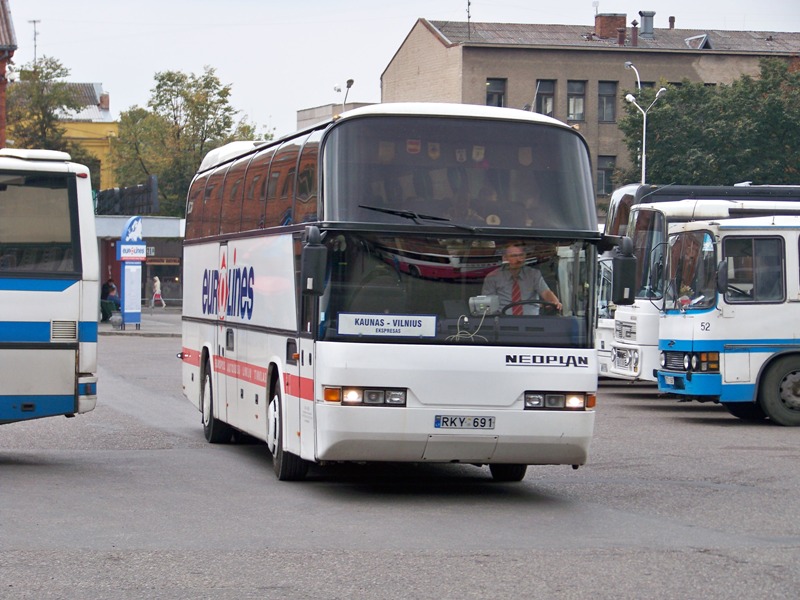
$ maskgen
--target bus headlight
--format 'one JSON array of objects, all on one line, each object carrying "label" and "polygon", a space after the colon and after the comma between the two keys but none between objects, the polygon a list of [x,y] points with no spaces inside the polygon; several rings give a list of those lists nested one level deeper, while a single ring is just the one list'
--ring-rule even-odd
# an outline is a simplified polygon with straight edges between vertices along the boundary
[{"label": "bus headlight", "polygon": [[594,408],[596,399],[595,394],[577,393],[566,393],[548,392],[526,391],[524,395],[524,406],[525,410],[584,410]]},{"label": "bus headlight", "polygon": [[406,406],[407,391],[403,389],[369,388],[353,387],[349,387],[323,386],[323,402],[337,404],[355,406],[361,405],[370,406]]}]

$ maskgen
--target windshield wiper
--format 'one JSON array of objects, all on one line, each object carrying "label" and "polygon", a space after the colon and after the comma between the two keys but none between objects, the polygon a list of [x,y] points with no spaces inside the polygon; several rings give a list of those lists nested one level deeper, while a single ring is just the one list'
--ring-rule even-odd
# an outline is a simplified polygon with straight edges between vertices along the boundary
[{"label": "windshield wiper", "polygon": [[464,225],[451,223],[450,218],[422,214],[407,210],[385,208],[366,205],[358,205],[360,208],[393,215],[413,220],[415,224],[422,224],[421,221],[432,221],[445,222],[454,227],[466,230],[471,232],[475,232],[476,228]]}]

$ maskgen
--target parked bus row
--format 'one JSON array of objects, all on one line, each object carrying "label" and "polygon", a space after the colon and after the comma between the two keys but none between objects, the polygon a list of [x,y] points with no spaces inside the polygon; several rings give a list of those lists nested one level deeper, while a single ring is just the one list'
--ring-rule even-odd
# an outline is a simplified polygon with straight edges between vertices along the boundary
[{"label": "parked bus row", "polygon": [[[635,292],[636,299],[632,305],[617,309],[613,315],[614,333],[608,354],[608,377],[632,381],[656,381],[656,371],[659,367],[659,352],[658,347],[665,280],[664,268],[667,236],[670,225],[702,219],[739,217],[800,210],[800,188],[789,186],[674,186],[630,185],[615,191],[610,202],[606,232],[615,235],[626,235],[632,239],[637,260]],[[600,298],[601,308],[608,305],[608,300]]]}]

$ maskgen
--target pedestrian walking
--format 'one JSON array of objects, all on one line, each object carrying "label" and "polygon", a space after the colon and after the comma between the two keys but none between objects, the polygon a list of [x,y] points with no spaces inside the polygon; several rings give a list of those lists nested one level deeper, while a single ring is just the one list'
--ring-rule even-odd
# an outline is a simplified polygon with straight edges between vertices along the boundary
[{"label": "pedestrian walking", "polygon": [[166,304],[163,299],[161,289],[161,284],[159,279],[156,275],[153,278],[153,295],[150,302],[150,308],[153,308],[157,301],[161,303],[162,308],[166,308]]}]

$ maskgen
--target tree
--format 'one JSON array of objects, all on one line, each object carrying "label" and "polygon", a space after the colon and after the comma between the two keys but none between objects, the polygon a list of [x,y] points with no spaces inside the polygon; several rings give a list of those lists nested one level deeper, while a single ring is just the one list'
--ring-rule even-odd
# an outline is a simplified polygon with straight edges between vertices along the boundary
[{"label": "tree", "polygon": [[[800,179],[800,72],[797,64],[778,59],[762,60],[759,78],[744,76],[729,85],[710,86],[685,80],[678,86],[668,86],[668,91],[647,114],[647,181],[661,184],[728,185],[746,180],[759,184],[797,184]],[[641,141],[642,115],[634,106],[626,103],[626,116],[621,119],[620,125],[634,165],[638,163]],[[646,108],[654,99],[655,90],[643,89],[637,102]],[[620,181],[639,180],[638,167],[634,166],[631,170],[620,174]]]},{"label": "tree", "polygon": [[[230,104],[231,85],[222,85],[213,68],[206,67],[201,75],[170,71],[156,73],[147,109],[134,106],[121,114],[118,137],[112,141],[112,157],[118,182],[123,186],[140,184],[150,175],[158,176],[161,213],[182,216],[187,192],[193,176],[206,153],[232,140],[256,140],[256,128],[244,120],[236,121],[237,112]],[[263,139],[270,139],[272,134],[266,134]]]},{"label": "tree", "polygon": [[59,121],[70,112],[83,108],[66,79],[71,72],[56,59],[49,57],[43,57],[34,62],[24,65],[21,71],[21,80],[8,87],[7,106],[8,133],[9,143],[18,148],[40,148],[68,152],[74,161],[87,165],[90,169],[93,185],[99,185],[100,161],[82,147],[66,139],[65,132]]}]

